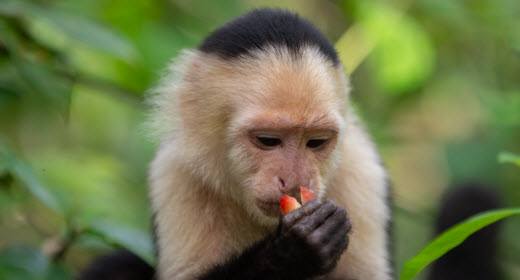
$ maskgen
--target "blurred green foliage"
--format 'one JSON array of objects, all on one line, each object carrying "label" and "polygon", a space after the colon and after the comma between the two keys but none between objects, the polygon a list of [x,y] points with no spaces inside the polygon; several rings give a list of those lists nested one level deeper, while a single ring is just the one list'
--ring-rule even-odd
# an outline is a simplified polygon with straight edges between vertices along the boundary
[{"label": "blurred green foliage", "polygon": [[[500,154],[500,161],[518,164],[520,140],[520,3],[516,0],[482,0],[468,1],[434,0],[271,1],[105,0],[0,0],[0,279],[70,279],[95,255],[114,248],[126,247],[153,263],[146,183],[147,165],[153,155],[155,142],[144,136],[142,125],[146,118],[145,93],[158,79],[162,70],[183,48],[193,48],[213,29],[239,14],[258,6],[278,6],[296,11],[315,22],[336,45],[352,81],[352,98],[379,146],[390,172],[394,186],[395,232],[394,242],[396,272],[432,238],[431,227],[438,200],[445,190],[464,180],[481,180],[502,195],[505,206],[520,206],[520,173],[514,164],[500,164],[495,160],[500,152],[506,150],[514,154]],[[500,262],[509,279],[518,279],[520,270],[520,224],[516,218],[503,225]]]},{"label": "blurred green foliage", "polygon": [[499,155],[498,160],[499,158],[499,162],[504,163],[512,163],[520,167],[520,156],[507,152],[501,152]]},{"label": "blurred green foliage", "polygon": [[416,256],[406,262],[403,268],[400,280],[410,280],[416,275],[427,265],[444,255],[445,253],[459,245],[472,234],[485,227],[504,218],[514,215],[520,215],[520,208],[512,208],[508,209],[491,210],[484,213],[480,213],[456,225],[442,233],[433,241],[429,244]]}]

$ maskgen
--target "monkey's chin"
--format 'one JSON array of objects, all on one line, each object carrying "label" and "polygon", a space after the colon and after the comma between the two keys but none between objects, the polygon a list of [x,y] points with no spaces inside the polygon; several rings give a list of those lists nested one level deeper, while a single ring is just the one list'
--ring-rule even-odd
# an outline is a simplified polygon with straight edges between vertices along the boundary
[{"label": "monkey's chin", "polygon": [[267,201],[257,200],[255,201],[257,206],[265,216],[272,217],[277,217],[281,216],[281,210],[278,201]]}]

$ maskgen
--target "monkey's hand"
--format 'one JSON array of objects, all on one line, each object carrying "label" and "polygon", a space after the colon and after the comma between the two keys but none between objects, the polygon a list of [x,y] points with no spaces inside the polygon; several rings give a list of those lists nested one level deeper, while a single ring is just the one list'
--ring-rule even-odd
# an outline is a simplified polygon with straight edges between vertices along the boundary
[{"label": "monkey's hand", "polygon": [[318,200],[313,200],[300,208],[287,214],[281,219],[278,231],[278,235],[274,242],[276,247],[273,251],[276,255],[275,259],[286,264],[287,271],[291,276],[287,275],[287,277],[295,277],[299,279],[303,279],[328,273],[333,270],[342,254],[347,247],[349,240],[347,235],[350,231],[352,226],[344,208],[336,206],[330,199],[321,204]]},{"label": "monkey's hand", "polygon": [[224,265],[220,265],[209,272],[203,279],[307,279],[326,274],[332,271],[348,244],[348,234],[352,228],[345,209],[337,206],[330,199],[321,204],[318,200],[312,200],[300,208],[283,216],[276,231]]}]

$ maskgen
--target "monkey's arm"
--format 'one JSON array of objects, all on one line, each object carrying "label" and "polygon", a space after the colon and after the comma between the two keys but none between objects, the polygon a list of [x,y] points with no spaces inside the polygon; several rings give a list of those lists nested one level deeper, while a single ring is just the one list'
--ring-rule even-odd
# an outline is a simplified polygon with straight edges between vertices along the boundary
[{"label": "monkey's arm", "polygon": [[216,266],[200,279],[206,280],[233,279],[306,279],[328,273],[334,268],[338,260],[348,244],[348,233],[351,227],[344,208],[336,206],[333,202],[329,200],[323,203],[313,200],[302,207],[285,215],[281,220],[278,229],[273,233],[246,250],[240,255],[233,258],[226,263]]}]

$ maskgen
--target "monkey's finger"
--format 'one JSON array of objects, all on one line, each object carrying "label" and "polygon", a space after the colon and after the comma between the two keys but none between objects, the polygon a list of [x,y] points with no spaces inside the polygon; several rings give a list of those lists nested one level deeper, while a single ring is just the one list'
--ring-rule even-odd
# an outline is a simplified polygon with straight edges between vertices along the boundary
[{"label": "monkey's finger", "polygon": [[[338,224],[333,231],[328,240],[322,240],[321,251],[321,255],[327,256],[327,261],[331,263],[329,264],[334,266],[348,246],[349,241],[349,237],[347,233],[348,229],[351,225],[350,224],[350,220],[346,219],[343,223]],[[340,215],[335,213],[335,215],[342,216]]]},{"label": "monkey's finger", "polygon": [[339,257],[345,250],[347,247],[349,242],[349,238],[348,234],[339,234],[333,238],[330,243],[324,246],[323,249],[327,252],[329,252],[330,256],[335,256]]},{"label": "monkey's finger", "polygon": [[291,227],[303,217],[311,214],[322,205],[319,200],[315,199],[313,199],[299,208],[288,213],[283,216],[282,221],[284,227],[289,228]]},{"label": "monkey's finger", "polygon": [[329,216],[335,211],[337,207],[333,201],[327,200],[317,209],[311,214],[302,218],[297,222],[293,228],[298,233],[306,235],[313,231],[323,223],[327,218]]},{"label": "monkey's finger", "polygon": [[310,237],[312,238],[321,244],[325,245],[328,244],[335,243],[337,238],[341,238],[347,234],[351,227],[350,221],[347,217],[346,210],[342,207],[337,207],[333,213],[317,228],[312,232]]},{"label": "monkey's finger", "polygon": [[345,235],[341,237],[343,238],[338,238],[333,242],[322,248],[322,255],[328,256],[327,260],[324,265],[325,267],[329,267],[329,269],[333,269],[335,267],[341,256],[347,248],[349,243],[349,235]]}]

